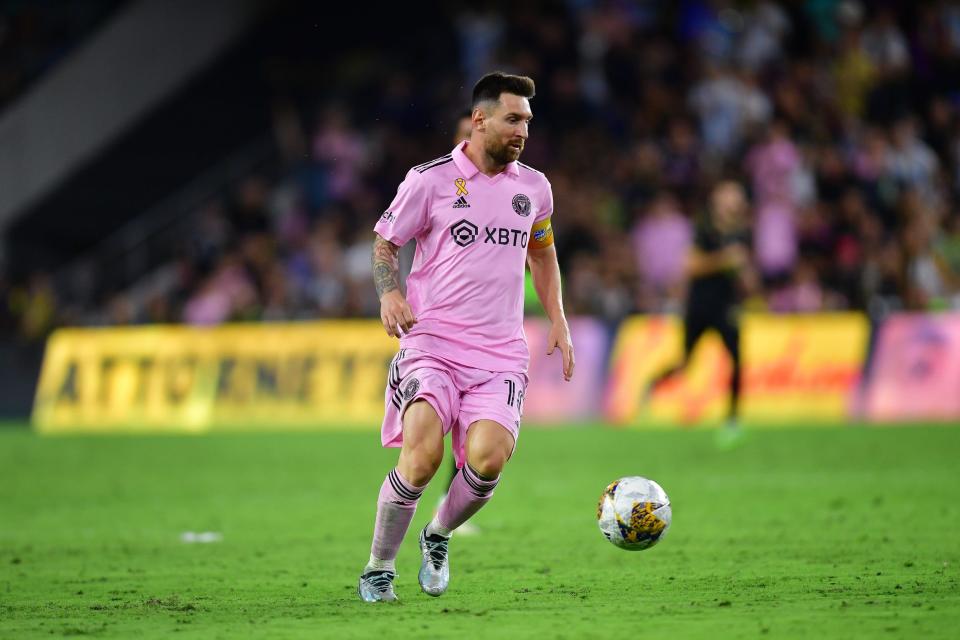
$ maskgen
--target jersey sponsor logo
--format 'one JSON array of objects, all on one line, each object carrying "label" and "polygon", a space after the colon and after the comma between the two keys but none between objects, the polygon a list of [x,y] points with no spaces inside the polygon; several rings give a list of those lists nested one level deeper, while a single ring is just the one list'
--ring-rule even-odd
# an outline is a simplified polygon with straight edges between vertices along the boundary
[{"label": "jersey sponsor logo", "polygon": [[453,208],[469,208],[470,205],[462,195],[453,204]]},{"label": "jersey sponsor logo", "polygon": [[478,227],[466,219],[462,219],[451,225],[451,234],[456,244],[462,247],[468,246],[472,244],[476,241],[479,231]]},{"label": "jersey sponsor logo", "polygon": [[[529,238],[529,232],[519,229],[493,227],[483,227],[484,235],[483,244],[490,244],[526,248]],[[467,247],[477,241],[479,234],[479,228],[467,219],[461,219],[451,226],[450,231],[455,243],[462,247]]]},{"label": "jersey sponsor logo", "polygon": [[531,209],[531,202],[528,196],[524,194],[516,194],[512,200],[512,207],[515,212],[522,217],[526,217],[529,216]]},{"label": "jersey sponsor logo", "polygon": [[515,229],[492,227],[484,227],[485,237],[484,244],[493,244],[526,247],[528,242],[529,236],[528,232],[520,229]]},{"label": "jersey sponsor logo", "polygon": [[396,215],[391,211],[386,211],[381,215],[380,220],[382,222],[389,223],[393,223],[396,219]]}]

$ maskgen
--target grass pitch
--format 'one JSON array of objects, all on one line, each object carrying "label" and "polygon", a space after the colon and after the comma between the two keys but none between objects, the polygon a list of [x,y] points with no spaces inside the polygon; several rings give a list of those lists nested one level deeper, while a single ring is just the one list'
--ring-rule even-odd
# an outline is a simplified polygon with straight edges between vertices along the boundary
[{"label": "grass pitch", "polygon": [[[195,638],[601,638],[635,636],[662,638],[956,638],[960,625],[960,427],[915,427],[753,431],[739,449],[721,453],[714,448],[711,431],[621,431],[597,428],[526,429],[493,501],[474,520],[483,530],[478,538],[453,538],[451,591],[436,600],[418,592],[416,534],[430,516],[443,484],[439,476],[426,495],[398,559],[398,605],[365,605],[355,596],[356,578],[368,554],[377,491],[397,452],[380,450],[376,433],[40,438],[22,428],[0,428],[0,637]],[[660,482],[672,498],[673,529],[657,547],[637,554],[618,550],[604,540],[594,521],[596,500],[608,482],[622,475],[646,475]],[[222,542],[184,544],[183,532],[219,532]]]}]

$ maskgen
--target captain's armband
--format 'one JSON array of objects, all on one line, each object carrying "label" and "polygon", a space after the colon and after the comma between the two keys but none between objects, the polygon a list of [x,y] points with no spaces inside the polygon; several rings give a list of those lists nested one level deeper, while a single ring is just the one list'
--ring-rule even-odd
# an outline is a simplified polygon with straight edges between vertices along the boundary
[{"label": "captain's armband", "polygon": [[548,247],[554,244],[554,238],[551,223],[551,219],[549,217],[534,224],[531,230],[531,237],[529,243],[529,249],[540,249]]}]

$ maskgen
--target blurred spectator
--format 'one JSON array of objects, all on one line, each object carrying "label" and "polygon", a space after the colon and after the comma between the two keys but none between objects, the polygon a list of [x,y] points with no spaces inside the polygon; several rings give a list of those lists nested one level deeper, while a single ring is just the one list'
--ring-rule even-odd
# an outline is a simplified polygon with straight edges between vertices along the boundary
[{"label": "blurred spectator", "polygon": [[478,9],[462,12],[457,18],[456,25],[461,45],[460,56],[462,74],[468,78],[478,78],[488,71],[493,64],[495,55],[500,46],[502,37],[505,31],[504,20],[495,12],[490,10],[484,11]]},{"label": "blurred spectator", "polygon": [[824,307],[824,296],[816,269],[808,262],[801,262],[796,269],[790,282],[778,289],[774,289],[770,295],[768,306],[769,310],[776,313],[800,313],[821,311]]},{"label": "blurred spectator", "polygon": [[201,325],[211,325],[244,318],[250,311],[256,300],[256,294],[253,284],[245,270],[238,254],[230,253],[223,257],[220,264],[211,276],[205,279],[187,302],[184,309],[184,321],[190,324]]},{"label": "blurred spectator", "polygon": [[698,115],[701,128],[701,134],[706,151],[718,155],[725,155],[733,152],[739,144],[743,126],[744,115],[743,100],[744,88],[733,74],[709,64],[705,78],[691,88],[689,99],[690,106]]},{"label": "blurred spectator", "polygon": [[338,106],[330,106],[324,112],[313,143],[314,158],[326,169],[328,176],[328,195],[335,200],[343,200],[360,184],[360,171],[366,160],[366,147],[363,137],[350,127],[345,109]]},{"label": "blurred spectator", "polygon": [[688,118],[680,117],[674,117],[670,122],[666,139],[663,145],[662,156],[662,174],[665,185],[675,189],[688,189],[695,186],[699,177],[700,166],[699,147],[695,130]]},{"label": "blurred spectator", "polygon": [[896,21],[896,17],[891,7],[880,5],[875,16],[863,31],[862,42],[863,49],[873,65],[881,75],[888,75],[905,71],[910,61],[910,55],[907,42]]},{"label": "blurred spectator", "polygon": [[740,41],[738,56],[740,65],[754,73],[759,73],[767,66],[780,60],[783,53],[783,40],[790,30],[791,26],[787,15],[783,8],[771,1],[762,1],[757,4],[747,16],[743,34]]},{"label": "blurred spectator", "polygon": [[746,168],[751,177],[755,208],[754,231],[754,248],[758,267],[766,278],[773,279],[790,273],[797,258],[798,248],[794,218],[796,209],[795,176],[800,168],[801,158],[793,142],[789,139],[786,124],[781,121],[775,121],[770,125],[765,139],[753,147],[747,155]]},{"label": "blurred spectator", "polygon": [[29,342],[44,339],[54,327],[56,322],[57,297],[48,274],[39,272],[31,275],[28,282],[25,286],[14,288],[10,294],[10,311],[19,319],[17,328],[19,337]]},{"label": "blurred spectator", "polygon": [[945,304],[955,310],[960,310],[960,213],[956,213],[947,220],[943,230],[939,232],[934,240],[932,248],[932,256],[942,285]]},{"label": "blurred spectator", "polygon": [[938,161],[936,155],[918,136],[915,121],[911,118],[906,118],[894,124],[892,142],[886,166],[891,175],[903,189],[917,189],[923,197],[931,200],[935,198],[934,182],[938,168]]},{"label": "blurred spectator", "polygon": [[631,230],[633,251],[637,264],[637,270],[650,290],[645,292],[645,310],[653,312],[676,311],[683,293],[682,288],[685,278],[685,258],[693,238],[692,224],[683,214],[674,198],[667,192],[660,192]]}]

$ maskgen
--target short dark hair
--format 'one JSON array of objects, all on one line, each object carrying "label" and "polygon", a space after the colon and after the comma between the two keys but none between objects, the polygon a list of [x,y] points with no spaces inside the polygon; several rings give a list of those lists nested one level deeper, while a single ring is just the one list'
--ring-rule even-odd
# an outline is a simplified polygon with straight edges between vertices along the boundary
[{"label": "short dark hair", "polygon": [[472,105],[475,109],[481,102],[490,101],[498,101],[502,93],[508,93],[531,99],[535,94],[535,85],[533,80],[527,76],[511,75],[496,71],[485,75],[474,85],[472,96]]}]

